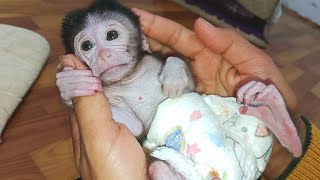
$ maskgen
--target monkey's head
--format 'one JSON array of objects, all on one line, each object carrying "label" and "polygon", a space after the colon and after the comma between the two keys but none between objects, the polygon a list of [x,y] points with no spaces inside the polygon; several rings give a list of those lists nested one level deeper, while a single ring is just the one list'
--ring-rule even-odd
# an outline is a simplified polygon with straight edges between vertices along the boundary
[{"label": "monkey's head", "polygon": [[144,36],[141,29],[139,19],[132,11],[115,0],[95,0],[88,8],[72,11],[63,19],[62,26],[62,37],[66,50],[66,54],[74,54],[88,65],[96,77],[100,77],[104,83],[110,83],[121,80],[124,77],[131,71],[148,48],[146,44]]}]

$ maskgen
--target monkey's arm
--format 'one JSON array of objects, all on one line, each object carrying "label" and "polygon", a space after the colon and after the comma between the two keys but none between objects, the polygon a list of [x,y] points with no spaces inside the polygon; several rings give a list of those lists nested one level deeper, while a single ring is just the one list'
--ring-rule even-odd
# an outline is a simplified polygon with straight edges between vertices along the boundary
[{"label": "monkey's arm", "polygon": [[174,57],[169,57],[166,61],[162,71],[159,77],[160,82],[162,83],[163,93],[171,98],[173,98],[180,97],[183,93],[183,92],[186,88],[190,91],[193,91],[194,87],[194,84],[191,72],[190,71],[187,64],[182,60],[180,58]]},{"label": "monkey's arm", "polygon": [[111,104],[111,109],[113,118],[116,122],[124,124],[131,132],[134,136],[138,136],[142,133],[143,129],[143,126],[140,120],[126,103],[122,100],[117,100],[116,104],[115,102],[114,104],[114,100],[110,99],[109,100]]},{"label": "monkey's arm", "polygon": [[96,93],[96,91],[103,91],[102,83],[101,80],[93,76],[91,70],[74,70],[73,68],[69,67],[65,67],[62,72],[57,73],[56,78],[56,84],[59,88],[60,94],[63,100],[68,106],[72,106],[72,97],[87,96],[92,95]]}]

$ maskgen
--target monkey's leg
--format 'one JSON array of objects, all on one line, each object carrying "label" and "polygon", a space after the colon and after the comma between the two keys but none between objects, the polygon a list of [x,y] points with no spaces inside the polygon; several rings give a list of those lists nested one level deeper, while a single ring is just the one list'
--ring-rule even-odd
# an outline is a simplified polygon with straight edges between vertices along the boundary
[{"label": "monkey's leg", "polygon": [[241,114],[250,115],[255,117],[259,119],[266,124],[266,125],[274,134],[278,139],[282,145],[292,152],[295,157],[301,156],[302,152],[302,146],[295,127],[293,123],[287,110],[286,105],[281,95],[274,85],[269,85],[267,86],[260,82],[253,81],[240,88],[237,94],[238,100],[248,106],[242,106],[239,110]]},{"label": "monkey's leg", "polygon": [[163,92],[167,97],[174,98],[179,97],[182,95],[183,91],[189,84],[189,78],[186,71],[188,71],[187,66],[184,61],[178,58],[174,57],[169,57],[166,61],[162,71],[160,75],[159,79],[162,84]]},{"label": "monkey's leg", "polygon": [[69,67],[65,67],[62,72],[57,73],[56,78],[56,84],[58,87],[62,98],[68,105],[72,105],[71,100],[73,97],[94,95],[93,94],[97,91],[103,91],[102,82],[101,80],[93,76],[91,70],[73,70],[73,69]]},{"label": "monkey's leg", "polygon": [[[111,105],[112,114],[113,118],[116,122],[124,124],[131,132],[136,137],[142,134],[143,130],[143,126],[141,121],[140,120],[126,103],[117,101],[117,106],[113,105]],[[114,101],[111,99],[108,100],[113,104],[114,104]]]},{"label": "monkey's leg", "polygon": [[149,167],[149,174],[152,180],[185,180],[185,179],[181,174],[176,172],[170,165],[162,161],[156,161],[152,163],[151,164]]}]

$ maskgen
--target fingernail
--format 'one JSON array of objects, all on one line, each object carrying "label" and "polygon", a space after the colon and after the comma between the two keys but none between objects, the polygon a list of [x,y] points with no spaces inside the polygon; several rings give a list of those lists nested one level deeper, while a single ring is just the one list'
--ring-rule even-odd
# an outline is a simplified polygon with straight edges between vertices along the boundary
[{"label": "fingernail", "polygon": [[58,60],[61,61],[64,56],[65,55],[62,55],[58,57]]},{"label": "fingernail", "polygon": [[131,8],[132,11],[139,16],[142,14],[140,13],[144,13],[144,11],[137,8]]},{"label": "fingernail", "polygon": [[60,62],[57,67],[57,69],[58,69],[62,68],[62,64]]},{"label": "fingernail", "polygon": [[199,18],[199,21],[208,27],[212,28],[214,27],[216,26],[214,26],[209,22],[206,20],[202,18]]}]

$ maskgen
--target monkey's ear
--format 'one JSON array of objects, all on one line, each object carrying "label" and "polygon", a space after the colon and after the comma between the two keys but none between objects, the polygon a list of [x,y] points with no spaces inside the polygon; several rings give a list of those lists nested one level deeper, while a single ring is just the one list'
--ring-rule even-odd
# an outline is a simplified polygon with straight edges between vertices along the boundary
[{"label": "monkey's ear", "polygon": [[145,52],[152,53],[149,47],[149,45],[146,37],[142,31],[141,35],[142,43],[142,48]]}]

